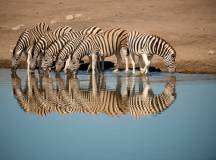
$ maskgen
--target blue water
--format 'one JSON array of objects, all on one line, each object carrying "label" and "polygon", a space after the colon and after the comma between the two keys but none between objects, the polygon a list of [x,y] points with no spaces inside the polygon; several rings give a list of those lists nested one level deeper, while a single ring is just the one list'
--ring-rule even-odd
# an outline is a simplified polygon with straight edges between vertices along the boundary
[{"label": "blue water", "polygon": [[[216,159],[216,97],[216,75],[182,74],[176,74],[176,87],[175,85],[176,98],[168,108],[160,113],[147,116],[136,117],[127,112],[120,116],[112,116],[102,113],[98,113],[93,115],[88,113],[77,113],[61,114],[57,112],[50,112],[45,116],[41,116],[32,112],[25,112],[18,102],[13,92],[11,75],[10,70],[4,69],[0,69],[0,76],[0,159],[6,160],[9,159],[71,159],[108,159],[106,160],[115,159],[134,160],[138,159],[159,160],[166,160],[170,159],[181,160],[189,160],[193,159],[200,160],[211,160]],[[164,89],[164,87],[170,75],[163,73],[152,73],[150,77],[151,86],[155,94],[160,94]],[[115,91],[116,79],[114,74],[110,72],[106,72],[106,89],[110,91]],[[80,88],[87,91],[89,87],[89,76],[84,72],[80,72],[78,78],[80,82]],[[21,79],[22,87],[25,88],[27,75],[24,70],[20,70],[16,73]],[[122,85],[121,92],[122,95],[125,85],[125,73],[119,73],[120,79]],[[139,93],[138,83],[139,77],[134,78],[129,75],[129,81],[135,78],[135,94]],[[63,72],[61,76],[64,80]]]}]

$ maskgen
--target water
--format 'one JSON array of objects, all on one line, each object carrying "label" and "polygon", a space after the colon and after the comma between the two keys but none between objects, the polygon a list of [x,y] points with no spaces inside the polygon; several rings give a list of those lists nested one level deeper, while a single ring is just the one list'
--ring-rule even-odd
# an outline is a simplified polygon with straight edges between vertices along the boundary
[{"label": "water", "polygon": [[[178,74],[171,77],[169,74],[159,73],[153,73],[149,79],[130,75],[127,77],[123,72],[115,75],[110,72],[106,72],[104,76],[96,77],[92,77],[84,72],[80,72],[78,79],[67,79],[62,73],[60,78],[55,78],[54,74],[49,78],[43,78],[41,81],[38,75],[27,77],[25,70],[18,70],[17,75],[12,76],[9,70],[0,69],[0,76],[0,159],[110,159],[132,159],[165,160],[169,159],[190,160],[216,159],[216,124],[216,75]],[[155,97],[163,97],[162,94],[167,98],[166,105],[156,103]],[[104,105],[106,101],[103,98],[106,94],[113,98],[113,103],[109,105]],[[135,99],[141,101],[135,103]],[[152,87],[154,93],[150,92]]]}]

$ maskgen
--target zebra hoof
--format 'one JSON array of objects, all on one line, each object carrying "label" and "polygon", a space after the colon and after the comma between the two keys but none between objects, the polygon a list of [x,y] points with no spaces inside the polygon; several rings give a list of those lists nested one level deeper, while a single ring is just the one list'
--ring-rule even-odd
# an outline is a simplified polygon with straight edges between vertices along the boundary
[{"label": "zebra hoof", "polygon": [[113,71],[114,73],[118,72],[118,69],[114,69]]}]

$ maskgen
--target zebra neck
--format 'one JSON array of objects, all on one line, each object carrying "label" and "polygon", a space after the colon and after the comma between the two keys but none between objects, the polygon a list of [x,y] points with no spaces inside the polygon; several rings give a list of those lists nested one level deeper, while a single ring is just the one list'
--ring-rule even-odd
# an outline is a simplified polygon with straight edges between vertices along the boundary
[{"label": "zebra neck", "polygon": [[81,60],[85,55],[89,55],[87,54],[89,53],[91,49],[89,48],[91,48],[89,44],[88,45],[88,41],[87,43],[82,43],[77,49],[74,54],[74,56],[75,58]]}]

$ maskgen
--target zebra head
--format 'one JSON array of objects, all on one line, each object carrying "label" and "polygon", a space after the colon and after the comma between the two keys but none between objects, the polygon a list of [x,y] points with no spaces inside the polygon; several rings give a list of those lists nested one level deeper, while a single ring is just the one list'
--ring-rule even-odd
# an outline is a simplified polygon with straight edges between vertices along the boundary
[{"label": "zebra head", "polygon": [[176,51],[174,49],[170,50],[170,51],[165,57],[164,55],[164,60],[166,65],[168,68],[168,72],[173,73],[176,71],[176,65],[175,61],[176,57]]},{"label": "zebra head", "polygon": [[176,84],[176,77],[174,76],[170,76],[172,77],[169,77],[165,86],[164,93],[167,95],[169,95],[171,101],[174,101],[176,98],[176,92],[175,88]]},{"label": "zebra head", "polygon": [[16,70],[20,64],[20,61],[22,50],[16,51],[16,49],[13,50],[13,55],[11,59],[11,68],[14,70]]},{"label": "zebra head", "polygon": [[33,70],[36,68],[36,59],[32,58],[30,62],[30,69]]},{"label": "zebra head", "polygon": [[76,75],[78,71],[80,65],[78,57],[77,59],[73,58],[69,63],[68,68],[67,66],[66,70],[67,73],[71,73],[75,75]]},{"label": "zebra head", "polygon": [[51,57],[44,57],[42,60],[41,67],[43,71],[47,71],[48,69],[50,72],[51,69],[52,61]]},{"label": "zebra head", "polygon": [[29,38],[30,34],[29,30],[24,30],[26,31],[22,32],[16,44],[16,45],[13,50],[13,53],[11,61],[11,65],[12,69],[17,69],[20,63],[20,59],[23,52],[25,51],[26,54],[26,49],[29,44],[30,38],[30,36]]},{"label": "zebra head", "polygon": [[63,60],[59,58],[56,63],[55,66],[56,72],[60,72],[64,66],[64,64],[65,64]]}]

